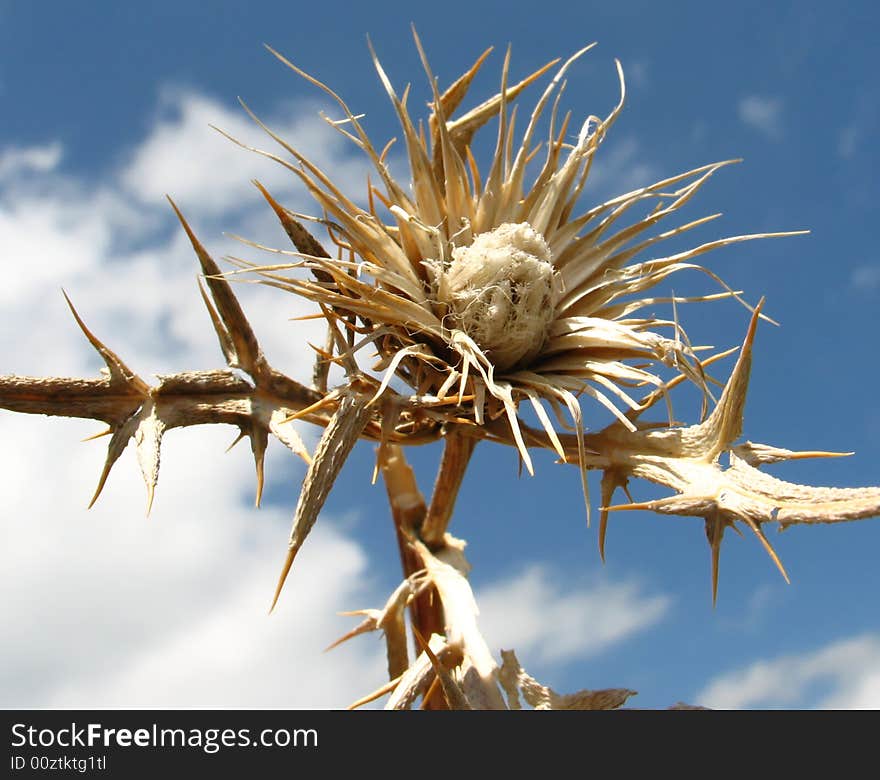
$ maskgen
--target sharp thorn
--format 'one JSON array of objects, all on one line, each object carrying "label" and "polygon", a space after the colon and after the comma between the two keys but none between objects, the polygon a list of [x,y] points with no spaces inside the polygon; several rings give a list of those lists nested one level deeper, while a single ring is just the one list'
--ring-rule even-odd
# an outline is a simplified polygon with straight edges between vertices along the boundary
[{"label": "sharp thorn", "polygon": [[288,551],[278,580],[269,612],[271,614],[274,610],[298,550],[298,548],[291,547]]},{"label": "sharp thorn", "polygon": [[225,450],[225,454],[231,451],[239,441],[241,441],[247,434],[242,430],[238,435]]},{"label": "sharp thorn", "polygon": [[146,517],[150,517],[151,509],[153,504],[155,493],[155,483],[151,483],[147,485],[147,503],[145,515]]},{"label": "sharp thorn", "polygon": [[106,430],[93,434],[82,439],[81,442],[86,442],[98,439],[105,436],[110,435],[114,432],[112,428],[107,428]]},{"label": "sharp thorn", "polygon": [[88,505],[87,509],[91,509],[98,499],[101,494],[109,474],[109,469],[105,469],[99,478],[99,481],[95,491]]},{"label": "sharp thorn", "polygon": [[599,546],[600,558],[603,564],[606,562],[605,555],[605,544],[608,519],[608,511],[606,509],[600,511],[599,536]]},{"label": "sharp thorn", "polygon": [[264,461],[263,454],[257,455],[255,452],[256,483],[255,504],[256,509],[260,507],[264,484]]}]

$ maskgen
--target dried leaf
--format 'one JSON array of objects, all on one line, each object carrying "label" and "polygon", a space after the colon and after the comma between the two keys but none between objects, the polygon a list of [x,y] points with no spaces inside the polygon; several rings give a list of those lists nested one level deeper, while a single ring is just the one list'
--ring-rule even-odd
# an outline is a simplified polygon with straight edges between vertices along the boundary
[{"label": "dried leaf", "polygon": [[343,393],[337,409],[326,426],[306,475],[295,512],[286,558],[276,588],[270,610],[274,609],[295,557],[312,528],[325,501],[346,459],[370,418],[372,413],[366,400],[352,393]]},{"label": "dried leaf", "polygon": [[519,697],[519,691],[527,703],[537,710],[610,710],[619,708],[637,692],[627,689],[584,690],[569,694],[559,694],[548,687],[542,685],[524,671],[512,650],[501,650],[503,662],[499,672],[499,679],[508,697],[510,709],[522,709]]}]

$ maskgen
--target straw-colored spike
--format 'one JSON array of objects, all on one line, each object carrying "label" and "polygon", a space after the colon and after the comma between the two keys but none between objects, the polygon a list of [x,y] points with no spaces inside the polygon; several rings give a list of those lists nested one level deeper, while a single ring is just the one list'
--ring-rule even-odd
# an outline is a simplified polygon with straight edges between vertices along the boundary
[{"label": "straw-colored spike", "polygon": [[260,507],[264,484],[264,471],[265,453],[267,448],[269,431],[259,425],[251,425],[248,433],[251,443],[251,447],[254,458],[256,479],[255,502],[255,507]]},{"label": "straw-colored spike", "polygon": [[242,440],[247,436],[246,430],[241,429],[235,439],[229,444],[224,452],[228,453]]},{"label": "straw-colored spike", "polygon": [[134,391],[145,396],[149,390],[148,385],[136,374],[111,350],[91,332],[79,315],[66,292],[62,288],[62,293],[77,324],[89,342],[100,355],[108,368],[111,382],[125,384]]},{"label": "straw-colored spike", "polygon": [[108,450],[96,488],[88,505],[89,510],[96,503],[103,490],[112,467],[126,447],[136,427],[137,419],[133,417],[128,419],[119,427],[115,429],[108,446]]},{"label": "straw-colored spike", "polygon": [[[243,369],[255,378],[263,375],[268,371],[268,367],[255,335],[240,305],[231,290],[229,283],[222,275],[220,269],[200,242],[173,200],[168,196],[168,200],[186,233],[199,260],[219,316],[223,323],[234,351],[234,362],[229,363],[230,366]],[[212,313],[212,319],[217,323]]]},{"label": "straw-colored spike", "polygon": [[89,435],[80,441],[84,443],[90,441],[96,440],[104,437],[113,434],[113,428],[111,427],[97,433]]},{"label": "straw-colored spike", "polygon": [[147,402],[138,414],[138,423],[132,434],[135,442],[137,458],[147,490],[147,500],[146,515],[150,514],[154,498],[155,490],[158,480],[162,437],[167,425],[154,402]]},{"label": "straw-colored spike", "polygon": [[547,102],[560,85],[568,69],[581,57],[596,45],[595,42],[584,47],[568,58],[550,82],[537,102],[532,112],[521,142],[517,155],[511,167],[510,178],[511,182],[520,182],[526,166],[526,160],[538,122],[544,111]]},{"label": "straw-colored spike", "polygon": [[601,482],[601,500],[599,530],[598,534],[600,558],[605,564],[605,546],[609,509],[615,490],[621,488],[627,491],[627,485],[628,477],[618,469],[608,468],[603,471]]},{"label": "straw-colored spike", "polygon": [[777,567],[787,584],[791,583],[789,576],[777,553],[770,543],[760,525],[747,515],[742,518],[754,533],[771,559]]},{"label": "straw-colored spike", "polygon": [[719,510],[715,510],[705,518],[705,528],[711,551],[711,564],[712,568],[711,575],[712,605],[715,606],[717,602],[720,549],[724,531],[728,523]]},{"label": "straw-colored spike", "polygon": [[312,458],[301,437],[294,427],[287,420],[287,415],[282,409],[276,409],[271,412],[269,420],[269,431],[283,444],[292,452],[303,460],[307,465],[311,465]]},{"label": "straw-colored spike", "polygon": [[378,623],[382,613],[379,609],[367,609],[347,612],[341,614],[350,615],[366,615],[362,622],[324,648],[324,652],[328,652],[355,637],[363,634],[378,630]]},{"label": "straw-colored spike", "polygon": [[[427,655],[443,693],[450,710],[469,710],[473,709],[465,693],[446,668],[440,661],[420,632],[414,626],[413,633],[422,651]],[[426,702],[431,696],[431,688],[425,695]]]},{"label": "straw-colored spike", "polygon": [[744,405],[748,388],[752,351],[758,321],[764,301],[763,297],[755,308],[736,365],[717,405],[705,423],[706,441],[710,445],[706,453],[707,458],[714,459],[740,436],[742,431]]},{"label": "straw-colored spike", "polygon": [[[399,203],[406,200],[406,195],[393,179],[372,145],[369,138],[357,118],[338,94],[326,85],[298,67],[271,47],[266,45],[267,50],[280,61],[303,78],[323,91],[336,101],[356,131],[361,147],[367,154],[389,191]],[[307,165],[312,164],[297,154],[297,159]]]},{"label": "straw-colored spike", "polygon": [[213,325],[220,344],[221,350],[228,365],[232,365],[236,363],[236,358],[235,347],[233,342],[226,327],[213,304],[205,289],[200,277],[197,282],[202,299]]},{"label": "straw-colored spike", "polygon": [[808,451],[793,451],[783,448],[768,446],[747,441],[731,449],[735,454],[751,466],[756,466],[793,460],[815,458],[832,458],[853,456],[854,452]]},{"label": "straw-colored spike", "polygon": [[351,393],[343,393],[336,411],[326,426],[306,475],[300,495],[292,526],[288,549],[273,597],[270,612],[274,609],[295,558],[317,519],[319,513],[346,459],[370,418],[371,412],[364,400]]},{"label": "straw-colored spike", "polygon": [[489,121],[499,115],[499,110],[504,103],[514,101],[524,89],[533,83],[560,61],[557,57],[516,84],[495,95],[457,119],[448,123],[449,134],[458,149],[468,149],[475,133]]},{"label": "straw-colored spike", "polygon": [[417,212],[428,225],[440,225],[444,218],[443,199],[433,175],[430,161],[414,127],[405,106],[398,97],[387,75],[381,65],[372,44],[368,38],[368,45],[375,69],[395,109],[402,128],[412,173],[412,182]]},{"label": "straw-colored spike", "polygon": [[371,693],[357,700],[353,703],[349,705],[346,709],[353,710],[372,702],[392,692],[398,686],[401,681],[401,676],[389,681]]},{"label": "straw-colored spike", "polygon": [[509,392],[501,399],[503,403],[510,427],[512,433],[520,456],[530,476],[534,476],[534,469],[532,461],[523,438],[517,415],[516,407]]},{"label": "straw-colored spike", "polygon": [[[419,696],[424,695],[435,678],[433,667],[429,658],[423,651],[400,678],[385,706],[389,710],[401,710],[410,709]],[[456,649],[449,646],[441,636],[434,634],[429,638],[428,643],[441,663],[456,654]]]},{"label": "straw-colored spike", "polygon": [[507,90],[511,51],[509,45],[503,63],[499,106],[498,111],[498,130],[495,149],[483,192],[480,197],[475,219],[475,232],[480,233],[484,232],[497,223],[495,219],[498,198],[503,186],[504,172],[504,152],[507,140],[508,116],[508,97]]},{"label": "straw-colored spike", "polygon": [[553,425],[546,411],[540,402],[540,398],[536,392],[529,388],[523,388],[537,416],[562,462],[566,461],[566,454],[564,450]]},{"label": "straw-colored spike", "polygon": [[481,54],[470,68],[443,92],[440,99],[440,112],[434,102],[428,105],[433,110],[429,118],[429,125],[433,136],[437,131],[437,118],[439,114],[448,117],[454,113],[467,93],[475,76],[495,47],[490,46]]},{"label": "straw-colored spike", "polygon": [[278,203],[264,186],[257,180],[253,180],[253,183],[263,196],[275,213],[291,241],[299,252],[308,255],[329,258],[331,257],[317,239],[304,227],[302,223],[293,218],[290,212]]},{"label": "straw-colored spike", "polygon": [[562,390],[558,395],[567,406],[575,424],[577,445],[578,466],[581,478],[582,491],[585,504],[587,527],[591,526],[591,514],[590,497],[584,439],[584,428],[581,410],[576,398],[566,390]]},{"label": "straw-colored spike", "polygon": [[332,391],[321,398],[314,403],[288,415],[284,416],[281,421],[282,424],[305,418],[317,412],[337,405],[337,401],[339,397],[338,393]]},{"label": "straw-colored spike", "polygon": [[[439,91],[437,81],[432,72],[426,55],[414,26],[412,31],[416,46],[432,90],[435,109],[431,119],[435,119],[436,137],[431,177],[437,184],[442,195],[447,223],[447,233],[451,240],[464,230],[469,238],[471,234],[469,227],[473,222],[474,218],[472,203],[467,196],[467,180],[465,164],[455,147],[448,132],[444,101]],[[437,141],[440,147],[442,166],[437,166]]]}]

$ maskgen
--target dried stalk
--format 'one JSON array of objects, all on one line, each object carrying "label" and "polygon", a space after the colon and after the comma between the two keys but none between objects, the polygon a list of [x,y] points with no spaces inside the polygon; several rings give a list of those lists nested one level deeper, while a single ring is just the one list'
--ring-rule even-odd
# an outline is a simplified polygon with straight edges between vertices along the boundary
[{"label": "dried stalk", "polygon": [[477,442],[477,438],[469,435],[466,429],[460,426],[455,426],[448,429],[444,438],[444,447],[440,466],[435,484],[430,506],[421,526],[420,537],[428,547],[441,546],[444,542],[447,527],[452,516],[461,483],[464,478],[470,459]]},{"label": "dried stalk", "polygon": [[[508,114],[511,101],[557,61],[510,87],[509,56],[505,59],[500,92],[458,118],[452,118],[488,51],[442,94],[416,35],[416,44],[433,93],[427,135],[415,124],[374,54],[374,63],[401,124],[412,175],[412,192],[395,182],[355,115],[336,93],[276,53],[280,60],[336,100],[347,121],[332,126],[356,142],[371,161],[385,190],[370,189],[368,211],[353,203],[317,166],[254,118],[294,161],[260,150],[298,176],[322,210],[340,258],[335,258],[258,183],[300,257],[288,266],[257,266],[236,260],[264,283],[314,301],[327,321],[328,335],[308,388],[271,367],[226,278],[173,204],[202,269],[201,293],[228,368],[167,375],[150,386],[88,329],[70,303],[73,317],[106,364],[99,379],[0,376],[0,406],[14,411],[95,419],[105,423],[111,440],[92,504],[97,499],[116,460],[133,437],[150,504],[157,484],[163,433],[170,428],[204,424],[233,424],[252,445],[260,503],[265,452],[270,434],[309,463],[275,600],[349,453],[360,438],[380,443],[377,464],[385,482],[401,556],[404,580],[381,610],[363,610],[364,621],[339,641],[376,629],[385,633],[392,708],[411,707],[421,696],[427,707],[520,707],[519,693],[535,708],[616,708],[632,693],[624,688],[560,696],[527,676],[511,652],[499,669],[479,631],[462,544],[446,532],[472,452],[481,439],[516,447],[525,468],[533,472],[530,448],[548,448],[580,471],[588,508],[586,471],[602,472],[599,541],[603,559],[609,513],[641,509],[702,518],[711,550],[713,601],[717,596],[720,547],[726,528],[747,525],[787,580],[785,569],[765,535],[764,526],[842,522],[880,515],[880,488],[820,488],[786,483],[759,471],[767,463],[839,453],[794,451],[740,440],[753,345],[763,305],[749,306],[710,271],[691,262],[712,249],[784,233],[726,237],[668,257],[655,256],[653,246],[712,220],[712,215],[650,236],[658,222],[677,213],[727,161],[710,164],[620,196],[580,214],[575,211],[595,154],[623,107],[624,85],[620,64],[621,100],[605,119],[589,116],[571,143],[567,116],[557,127],[557,108],[567,70],[590,46],[566,60],[539,98],[519,143]],[[707,368],[729,352],[699,360],[680,324],[638,314],[658,303],[714,300],[734,296],[753,312],[736,364],[713,411],[691,426],[651,423],[640,419],[682,381],[693,381],[709,398]],[[702,270],[722,285],[726,292],[692,298],[659,298],[646,293],[673,273],[688,269]],[[431,502],[426,506],[403,449],[443,439],[444,448]],[[495,155],[484,181],[469,146],[475,133],[493,117],[500,125]],[[659,500],[612,505],[614,493],[633,479],[645,479],[672,492]],[[539,118],[552,105],[545,160],[531,188],[524,183]],[[612,411],[616,420],[602,430],[586,433],[582,394]],[[309,454],[291,423],[299,419],[325,429],[315,452]],[[622,229],[618,224],[634,207],[657,201],[655,208]],[[368,344],[380,359],[371,374],[356,361]],[[327,387],[330,362],[341,365],[347,377],[338,388]],[[404,616],[409,607],[417,658],[410,664]],[[518,412],[527,400],[540,421],[539,429],[526,425]],[[312,271],[310,280],[284,274],[293,267]],[[654,389],[637,402],[630,393],[647,385]],[[391,216],[386,223],[376,212],[377,199]],[[664,381],[656,372],[664,365],[676,375]],[[410,388],[402,393],[389,385],[395,377]]]},{"label": "dried stalk", "polygon": [[[417,485],[414,474],[406,461],[400,446],[384,442],[380,447],[378,458],[386,488],[399,549],[404,578],[412,578],[425,570],[424,561],[413,546],[426,513],[426,505]],[[443,633],[444,619],[440,603],[432,587],[426,587],[419,593],[414,595],[410,604],[410,612],[414,631],[424,637]]]}]

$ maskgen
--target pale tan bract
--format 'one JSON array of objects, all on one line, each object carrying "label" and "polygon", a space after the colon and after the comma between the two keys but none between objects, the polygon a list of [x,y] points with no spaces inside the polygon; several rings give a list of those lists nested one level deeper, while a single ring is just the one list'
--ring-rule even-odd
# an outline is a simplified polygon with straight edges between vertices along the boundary
[{"label": "pale tan bract", "polygon": [[[279,59],[336,100],[344,116],[330,124],[362,149],[372,163],[380,186],[369,186],[363,205],[261,122],[289,156],[261,151],[297,175],[316,201],[336,252],[335,259],[303,226],[308,219],[287,210],[257,183],[296,247],[290,262],[268,265],[233,259],[240,272],[315,302],[328,325],[327,342],[319,349],[311,388],[271,368],[225,276],[175,208],[197,254],[207,285],[200,288],[229,369],[164,376],[151,387],[74,317],[108,366],[101,379],[0,377],[0,404],[9,410],[103,419],[111,440],[95,499],[120,453],[134,437],[150,501],[158,479],[161,438],[168,428],[208,423],[231,423],[250,439],[257,467],[257,503],[262,489],[264,454],[270,433],[309,463],[275,599],[353,445],[362,437],[378,442],[377,469],[383,476],[398,537],[405,579],[382,609],[359,610],[363,622],[339,641],[376,629],[385,634],[390,682],[356,704],[390,693],[388,707],[478,708],[520,707],[519,693],[535,708],[617,708],[634,692],[622,689],[559,695],[528,677],[511,651],[500,668],[480,633],[461,542],[446,532],[473,447],[482,439],[515,446],[527,471],[533,471],[529,448],[547,448],[580,470],[588,512],[587,470],[602,471],[599,540],[602,557],[609,511],[641,509],[703,518],[711,551],[713,601],[717,591],[719,550],[725,528],[743,525],[753,532],[787,580],[782,564],[765,536],[764,524],[838,522],[880,515],[880,488],[838,489],[789,485],[758,470],[764,463],[836,453],[802,452],[740,441],[753,343],[763,304],[756,305],[733,371],[711,413],[689,426],[673,423],[669,392],[683,381],[695,382],[710,400],[708,367],[736,350],[701,358],[677,319],[655,318],[655,306],[737,297],[715,274],[692,261],[710,250],[739,242],[796,233],[765,233],[720,239],[665,256],[656,245],[716,218],[716,214],[658,231],[660,221],[674,216],[727,161],[696,168],[581,211],[579,205],[595,154],[623,108],[624,80],[619,62],[621,100],[605,119],[590,116],[577,127],[558,115],[565,74],[589,46],[560,66],[538,98],[521,134],[516,134],[514,101],[558,62],[510,85],[510,52],[504,59],[499,93],[455,117],[489,51],[442,93],[416,36],[416,44],[433,94],[426,126],[410,119],[407,88],[399,98],[374,53],[374,64],[400,121],[412,182],[408,187],[393,179],[387,164],[389,145],[377,152],[358,117],[336,93],[276,53]],[[431,501],[426,502],[404,457],[404,446],[443,440],[444,449]],[[706,272],[723,290],[692,298],[658,296],[653,290],[672,274],[689,268]],[[667,499],[612,506],[614,492],[637,477],[672,489]],[[471,150],[474,135],[497,119],[495,154],[482,174]],[[290,422],[297,419],[320,425],[325,430],[314,453],[308,452]],[[663,400],[669,409],[667,422],[644,422],[641,415]],[[342,384],[328,388],[328,367],[332,361],[345,370]],[[613,423],[593,431],[600,405],[613,414]],[[418,657],[411,661],[405,615],[408,609]],[[533,411],[539,428],[522,421],[521,407]],[[363,359],[372,353],[378,362],[366,368]]]}]

